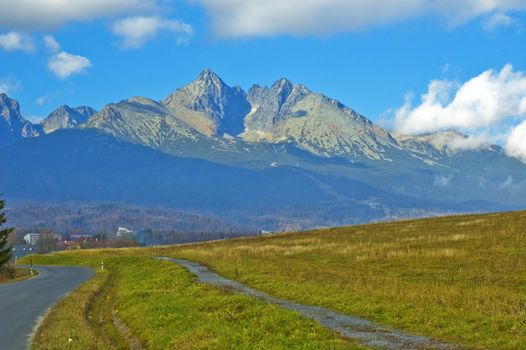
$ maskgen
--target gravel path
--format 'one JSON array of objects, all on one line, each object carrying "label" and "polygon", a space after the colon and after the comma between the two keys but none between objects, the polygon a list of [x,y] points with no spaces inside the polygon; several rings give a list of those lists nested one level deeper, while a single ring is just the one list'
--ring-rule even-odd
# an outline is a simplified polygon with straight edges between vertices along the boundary
[{"label": "gravel path", "polygon": [[162,257],[157,259],[170,261],[182,266],[197,277],[200,282],[232,289],[299,313],[306,317],[317,321],[326,327],[346,337],[356,339],[365,346],[377,349],[408,350],[441,349],[460,349],[459,347],[420,336],[413,335],[377,324],[359,317],[339,314],[328,309],[314,306],[299,304],[280,299],[263,292],[253,289],[243,284],[223,277],[204,266],[194,262],[178,259]]}]

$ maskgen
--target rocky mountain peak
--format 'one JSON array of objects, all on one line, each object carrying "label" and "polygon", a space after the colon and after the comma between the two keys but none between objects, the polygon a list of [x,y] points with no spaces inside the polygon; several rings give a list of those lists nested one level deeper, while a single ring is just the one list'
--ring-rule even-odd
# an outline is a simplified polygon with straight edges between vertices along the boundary
[{"label": "rocky mountain peak", "polygon": [[8,94],[2,93],[0,95],[0,102],[1,114],[3,118],[6,122],[11,122],[12,118],[21,119],[19,103],[16,100],[9,98]]},{"label": "rocky mountain peak", "polygon": [[50,133],[59,129],[68,129],[76,127],[81,124],[85,122],[92,116],[97,112],[91,107],[86,106],[82,106],[74,108],[67,105],[62,105],[55,110],[51,113],[41,123],[43,128],[46,133]]},{"label": "rocky mountain peak", "polygon": [[6,93],[0,93],[0,103],[2,104],[7,103],[5,102],[11,100]]},{"label": "rocky mountain peak", "polygon": [[62,105],[55,110],[55,112],[59,111],[64,112],[68,112],[73,113],[74,111],[74,109],[69,106],[65,104],[63,105]]},{"label": "rocky mountain peak", "polygon": [[286,78],[280,78],[272,85],[271,89],[274,90],[279,93],[282,92],[286,91],[291,92],[294,86],[294,85],[291,81]]},{"label": "rocky mountain peak", "polygon": [[294,83],[286,78],[280,78],[270,87],[270,92],[278,97],[279,104],[282,105],[292,96],[301,98],[312,92],[303,85]]},{"label": "rocky mountain peak", "polygon": [[43,132],[39,125],[34,125],[22,117],[20,110],[19,102],[11,98],[5,93],[1,93],[0,96],[0,146],[11,144],[23,138],[40,136],[39,135]]},{"label": "rocky mountain peak", "polygon": [[178,89],[167,98],[160,102],[163,104],[175,114],[200,131],[204,124],[209,124],[207,120],[212,124],[213,133],[220,135],[227,133],[231,135],[237,135],[243,131],[243,118],[250,110],[250,105],[246,98],[246,93],[239,87],[230,87],[215,73],[211,69],[207,69],[199,74],[198,78],[182,88]]},{"label": "rocky mountain peak", "polygon": [[200,73],[196,80],[195,80],[186,86],[185,89],[187,89],[197,96],[201,96],[206,97],[213,99],[219,96],[227,94],[229,90],[238,90],[235,88],[233,88],[227,85],[216,73],[209,69],[206,69]]},{"label": "rocky mountain peak", "polygon": [[218,84],[225,85],[225,84],[221,78],[213,71],[211,69],[207,68],[202,71],[198,76],[197,80],[200,81],[207,82],[211,82],[215,84]]}]

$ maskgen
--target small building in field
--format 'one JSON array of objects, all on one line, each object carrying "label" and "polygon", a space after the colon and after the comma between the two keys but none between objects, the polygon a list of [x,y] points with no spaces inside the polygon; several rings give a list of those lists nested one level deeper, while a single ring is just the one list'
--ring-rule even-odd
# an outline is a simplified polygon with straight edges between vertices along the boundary
[{"label": "small building in field", "polygon": [[131,230],[128,229],[124,227],[118,227],[116,234],[116,237],[119,238],[130,238],[135,236],[135,233]]}]

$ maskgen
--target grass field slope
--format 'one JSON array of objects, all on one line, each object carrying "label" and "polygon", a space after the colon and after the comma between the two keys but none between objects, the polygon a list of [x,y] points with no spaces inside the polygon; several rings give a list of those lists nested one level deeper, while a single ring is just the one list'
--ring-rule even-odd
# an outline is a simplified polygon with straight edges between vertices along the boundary
[{"label": "grass field slope", "polygon": [[200,262],[222,275],[283,299],[328,308],[343,314],[355,315],[399,329],[475,349],[526,349],[526,212],[459,216],[328,229],[290,234],[149,249],[86,251],[38,257],[39,263],[99,265],[105,259],[105,270],[98,272],[93,280],[68,297],[52,311],[37,334],[34,349],[58,348],[72,332],[61,320],[77,318],[76,340],[78,344],[92,337],[116,348],[129,347],[130,342],[139,342],[143,348],[163,349],[248,348],[339,348],[356,349],[358,345],[296,314],[242,295],[195,282],[185,269],[164,261],[153,260],[154,256],[167,256]]}]

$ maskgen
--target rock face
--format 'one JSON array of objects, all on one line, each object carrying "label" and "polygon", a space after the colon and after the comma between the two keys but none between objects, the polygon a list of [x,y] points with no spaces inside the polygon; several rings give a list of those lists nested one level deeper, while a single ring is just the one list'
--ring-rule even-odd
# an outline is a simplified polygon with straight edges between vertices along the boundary
[{"label": "rock face", "polygon": [[96,114],[96,110],[90,107],[86,106],[81,106],[76,108],[72,108],[66,105],[63,105],[51,113],[47,118],[43,120],[41,124],[45,132],[46,133],[50,133],[60,129],[69,129],[74,128],[81,124],[85,122],[92,116]]},{"label": "rock face", "polygon": [[210,70],[205,70],[194,81],[170,94],[167,98],[159,102],[142,97],[137,97],[106,106],[101,112],[90,118],[85,127],[101,129],[119,138],[180,155],[182,143],[199,142],[203,152],[209,146],[215,151],[220,148],[228,153],[243,153],[261,145],[279,145],[288,144],[317,156],[328,157],[347,157],[355,159],[388,159],[393,151],[400,152],[400,146],[390,133],[337,101],[313,92],[306,87],[283,78],[277,81],[269,88],[253,85],[246,94],[239,86],[231,87]]},{"label": "rock face", "polygon": [[20,112],[20,107],[17,101],[8,97],[4,92],[0,96],[0,146],[3,146],[11,144],[23,138],[36,137],[43,133],[41,126],[35,125],[23,118]]},{"label": "rock face", "polygon": [[83,127],[99,129],[109,134],[126,141],[149,146],[156,149],[163,150],[168,144],[187,141],[196,141],[202,138],[202,134],[179,118],[169,109],[164,105],[156,101],[142,97],[134,97],[115,104],[110,104],[104,107],[103,110],[91,117]]},{"label": "rock face", "polygon": [[245,117],[245,131],[242,136],[245,140],[254,142],[265,141],[272,143],[290,141],[314,154],[327,157],[338,156],[349,156],[358,158],[383,159],[387,157],[386,150],[390,148],[398,148],[397,143],[388,132],[339,102],[320,94],[314,93],[302,85],[294,84],[286,79],[280,79],[269,88],[255,85],[248,91],[248,98],[252,107],[251,112]]},{"label": "rock face", "polygon": [[197,79],[186,86],[177,90],[161,102],[182,120],[199,130],[204,134],[209,136],[213,135],[222,136],[226,133],[233,136],[240,134],[243,130],[243,119],[250,111],[251,107],[246,97],[246,93],[239,87],[230,87],[223,82],[223,80],[210,70],[206,70],[201,73]]}]

